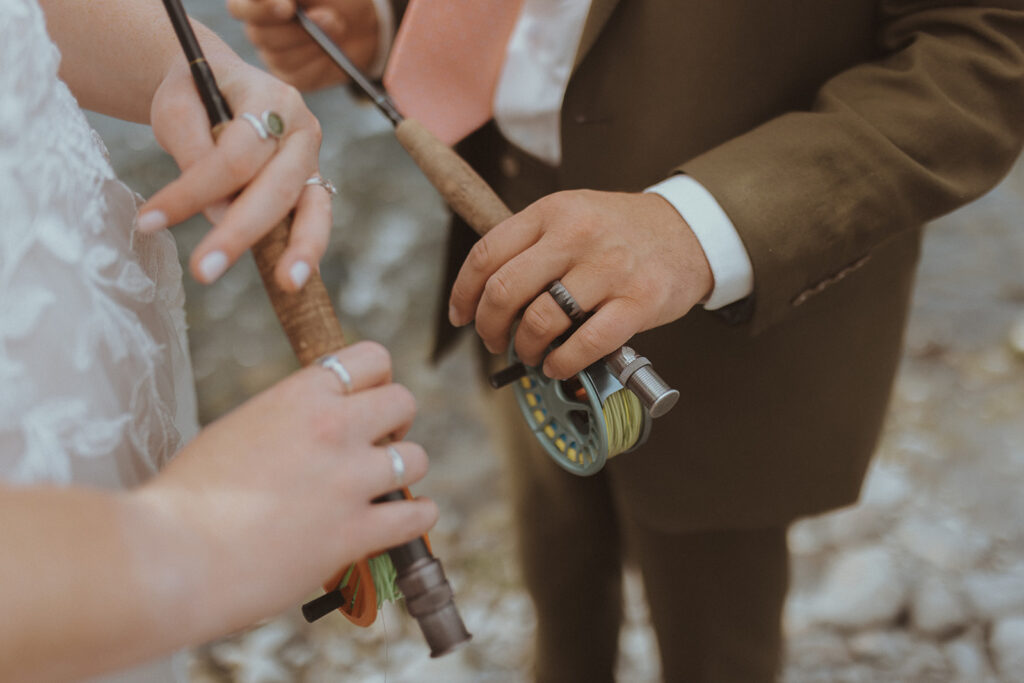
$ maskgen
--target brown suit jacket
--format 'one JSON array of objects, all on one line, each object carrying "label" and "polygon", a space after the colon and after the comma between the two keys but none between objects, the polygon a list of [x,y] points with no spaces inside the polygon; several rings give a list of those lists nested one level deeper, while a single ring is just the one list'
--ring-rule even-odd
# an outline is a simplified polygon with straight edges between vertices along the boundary
[{"label": "brown suit jacket", "polygon": [[[617,497],[634,517],[667,530],[775,524],[853,502],[878,439],[897,363],[923,223],[982,195],[1007,172],[1020,151],[1024,116],[1024,0],[958,3],[938,0],[714,0],[595,0],[562,108],[563,163],[540,185],[501,173],[501,147],[488,130],[468,140],[462,149],[517,210],[539,193],[569,188],[638,191],[677,171],[690,174],[710,190],[735,225],[754,265],[753,297],[720,316],[697,308],[678,322],[641,334],[634,343],[683,395],[673,412],[656,422],[652,438],[641,450],[613,459],[606,468]],[[468,237],[455,235],[451,264],[460,265]]]}]

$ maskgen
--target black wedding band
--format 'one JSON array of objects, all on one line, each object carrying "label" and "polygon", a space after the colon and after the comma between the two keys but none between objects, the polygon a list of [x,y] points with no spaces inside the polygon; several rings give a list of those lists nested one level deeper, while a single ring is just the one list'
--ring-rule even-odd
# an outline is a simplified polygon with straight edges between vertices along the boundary
[{"label": "black wedding band", "polygon": [[564,313],[574,322],[579,322],[583,316],[583,312],[578,303],[559,280],[554,280],[547,290]]}]

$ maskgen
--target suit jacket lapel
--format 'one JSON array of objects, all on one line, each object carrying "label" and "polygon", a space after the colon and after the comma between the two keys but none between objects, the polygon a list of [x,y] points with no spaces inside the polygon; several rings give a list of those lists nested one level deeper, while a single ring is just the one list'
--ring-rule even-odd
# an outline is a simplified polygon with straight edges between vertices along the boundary
[{"label": "suit jacket lapel", "polygon": [[583,60],[593,45],[597,37],[606,23],[619,0],[593,0],[584,27],[578,50],[575,57],[573,69],[575,70]]}]

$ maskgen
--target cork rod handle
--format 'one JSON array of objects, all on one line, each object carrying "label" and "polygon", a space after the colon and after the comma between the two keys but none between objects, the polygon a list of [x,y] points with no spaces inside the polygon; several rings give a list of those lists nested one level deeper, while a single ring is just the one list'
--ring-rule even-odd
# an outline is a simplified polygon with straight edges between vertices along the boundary
[{"label": "cork rod handle", "polygon": [[336,351],[344,346],[344,339],[340,323],[335,313],[325,286],[318,272],[314,271],[303,288],[295,293],[286,292],[279,287],[274,277],[275,266],[286,247],[290,229],[290,218],[286,218],[252,247],[252,251],[259,272],[273,308],[301,365],[306,366],[325,354]]},{"label": "cork rod handle", "polygon": [[[302,366],[308,365],[324,354],[336,351],[344,346],[344,338],[342,330],[319,272],[314,270],[304,287],[296,293],[287,292],[279,287],[274,277],[274,269],[286,247],[290,233],[291,217],[286,217],[251,248],[257,268],[276,314],[297,358]],[[212,129],[214,140],[218,138],[226,124],[219,124]]]},{"label": "cork rod handle", "polygon": [[452,149],[439,140],[417,121],[407,118],[396,125],[395,131],[396,137],[425,175],[455,213],[460,216],[481,236],[513,214],[486,182]]}]

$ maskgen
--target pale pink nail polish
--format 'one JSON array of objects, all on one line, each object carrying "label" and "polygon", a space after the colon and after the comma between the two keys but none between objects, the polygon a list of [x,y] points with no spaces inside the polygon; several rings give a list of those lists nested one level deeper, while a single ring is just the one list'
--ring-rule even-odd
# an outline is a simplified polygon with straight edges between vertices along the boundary
[{"label": "pale pink nail polish", "polygon": [[309,265],[302,261],[298,261],[293,264],[289,270],[289,276],[293,284],[297,289],[301,289],[307,281],[311,273],[311,269]]},{"label": "pale pink nail polish", "polygon": [[211,283],[218,279],[224,272],[227,269],[228,261],[226,254],[221,251],[213,251],[204,256],[201,260],[198,267],[200,277],[204,283]]},{"label": "pale pink nail polish", "polygon": [[167,227],[167,217],[162,211],[156,210],[150,210],[139,215],[136,220],[136,225],[138,230],[145,233],[152,233],[163,229]]}]

